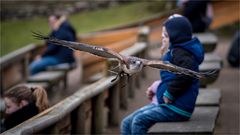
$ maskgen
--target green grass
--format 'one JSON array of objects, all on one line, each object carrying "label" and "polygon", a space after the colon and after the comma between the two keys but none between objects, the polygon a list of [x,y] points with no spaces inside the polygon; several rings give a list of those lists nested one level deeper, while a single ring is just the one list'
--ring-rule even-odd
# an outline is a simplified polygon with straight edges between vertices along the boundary
[{"label": "green grass", "polygon": [[[113,7],[107,9],[103,9],[94,11],[84,12],[76,14],[70,16],[69,19],[71,23],[76,30],[78,34],[88,33],[89,32],[96,31],[113,27],[126,24],[136,21],[155,14],[147,10],[147,2],[134,2],[134,3]],[[41,41],[34,40],[32,36],[31,31],[39,31],[45,34],[50,32],[48,27],[47,18],[41,17],[37,18],[12,21],[7,21],[1,22],[1,56],[5,55],[30,43],[40,43]]]}]

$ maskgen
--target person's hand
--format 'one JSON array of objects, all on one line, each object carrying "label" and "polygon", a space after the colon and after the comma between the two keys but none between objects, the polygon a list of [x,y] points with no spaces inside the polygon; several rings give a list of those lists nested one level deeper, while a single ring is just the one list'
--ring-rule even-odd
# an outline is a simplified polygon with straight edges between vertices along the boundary
[{"label": "person's hand", "polygon": [[173,101],[168,98],[164,96],[163,95],[163,99],[166,104],[171,104],[172,102]]},{"label": "person's hand", "polygon": [[151,88],[148,88],[146,92],[146,96],[147,96],[149,100],[152,100],[153,96],[155,95],[154,92],[152,92]]},{"label": "person's hand", "polygon": [[41,55],[37,55],[35,58],[36,61],[40,60],[42,58]]}]

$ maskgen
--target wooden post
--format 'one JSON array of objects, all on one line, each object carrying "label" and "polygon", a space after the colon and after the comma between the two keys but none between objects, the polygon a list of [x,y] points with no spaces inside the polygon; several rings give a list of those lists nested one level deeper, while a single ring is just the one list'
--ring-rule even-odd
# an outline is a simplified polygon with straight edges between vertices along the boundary
[{"label": "wooden post", "polygon": [[135,75],[133,75],[129,77],[128,86],[128,90],[129,94],[128,92],[129,96],[128,94],[129,98],[134,98],[135,96],[135,90],[134,86],[136,85],[134,83],[135,81],[133,76]]},{"label": "wooden post", "polygon": [[70,115],[66,115],[66,116],[55,124],[53,126],[51,129],[50,134],[70,134],[71,128],[72,128],[71,125],[71,120]]},{"label": "wooden post", "polygon": [[126,79],[128,79],[126,75],[122,77],[121,76],[120,83],[120,87],[119,85],[120,89],[120,108],[126,110],[127,110],[128,106],[128,80]]},{"label": "wooden post", "polygon": [[71,134],[90,134],[91,132],[91,113],[92,115],[91,110],[91,100],[87,100],[78,107],[72,112],[72,119],[71,117],[72,125],[72,130]]},{"label": "wooden post", "polygon": [[22,64],[23,72],[23,81],[26,81],[29,75],[29,70],[28,66],[29,68],[29,63],[30,55],[31,54],[27,53],[23,60],[23,66]]},{"label": "wooden post", "polygon": [[120,86],[119,81],[118,83],[109,89],[109,124],[113,126],[118,126],[119,122],[119,88]]},{"label": "wooden post", "polygon": [[104,93],[100,93],[99,95],[95,96],[92,100],[92,108],[93,112],[92,123],[92,134],[102,134],[104,129],[104,102],[105,97]]}]

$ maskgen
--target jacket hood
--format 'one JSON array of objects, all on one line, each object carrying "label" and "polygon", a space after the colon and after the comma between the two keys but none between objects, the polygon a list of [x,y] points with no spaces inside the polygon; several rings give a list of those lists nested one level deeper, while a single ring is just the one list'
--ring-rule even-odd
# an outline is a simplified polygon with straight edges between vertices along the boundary
[{"label": "jacket hood", "polygon": [[170,43],[174,44],[179,43],[185,42],[191,40],[192,38],[192,28],[191,24],[187,18],[183,16],[174,17],[173,15],[173,17],[168,19],[168,20],[164,22],[164,26],[166,27],[166,30],[169,36]]},{"label": "jacket hood", "polygon": [[182,43],[178,44],[173,44],[175,45],[170,44],[169,48],[170,50],[175,47],[180,47],[185,49],[191,53],[195,58],[199,65],[200,64],[201,64],[204,59],[204,50],[202,45],[198,39],[199,38],[194,37],[193,39],[192,37],[192,40]]}]

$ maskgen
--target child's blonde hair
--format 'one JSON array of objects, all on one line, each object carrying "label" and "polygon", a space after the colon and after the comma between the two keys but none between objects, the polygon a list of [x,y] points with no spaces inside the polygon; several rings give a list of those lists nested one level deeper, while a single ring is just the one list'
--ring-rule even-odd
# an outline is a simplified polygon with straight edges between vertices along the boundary
[{"label": "child's blonde hair", "polygon": [[38,86],[33,86],[19,85],[17,86],[12,88],[4,93],[4,97],[6,97],[10,98],[17,104],[18,104],[23,100],[25,100],[29,102],[30,103],[34,103],[38,109],[39,112],[41,112],[46,109],[48,108],[48,99],[46,91],[42,87]]}]

